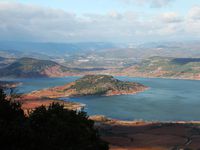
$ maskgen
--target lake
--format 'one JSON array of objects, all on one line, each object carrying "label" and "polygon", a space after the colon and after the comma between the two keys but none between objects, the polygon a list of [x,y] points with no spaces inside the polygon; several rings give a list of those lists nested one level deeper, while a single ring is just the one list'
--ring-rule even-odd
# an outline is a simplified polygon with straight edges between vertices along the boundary
[{"label": "lake", "polygon": [[[136,120],[159,121],[176,121],[180,120],[183,121],[200,120],[200,81],[188,80],[159,79],[143,78],[119,77],[115,77],[121,80],[138,82],[150,87],[150,89],[144,92],[138,94],[132,95],[125,95],[108,97],[102,96],[92,96],[73,98],[62,98],[63,100],[70,101],[78,102],[86,104],[85,111],[90,115],[96,115],[98,114],[117,119],[128,120]],[[45,88],[62,85],[75,80],[80,77],[65,77],[63,78],[51,78],[29,79],[17,79],[12,81],[19,81],[23,83],[18,89],[18,92],[23,93]]]}]

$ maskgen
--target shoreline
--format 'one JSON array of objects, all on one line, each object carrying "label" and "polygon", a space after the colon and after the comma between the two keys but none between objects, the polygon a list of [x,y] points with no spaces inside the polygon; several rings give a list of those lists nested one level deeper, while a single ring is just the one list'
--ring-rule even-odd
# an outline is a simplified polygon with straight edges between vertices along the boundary
[{"label": "shoreline", "polygon": [[200,126],[200,120],[198,121],[181,121],[183,120],[175,121],[153,121],[137,120],[128,120],[116,119],[107,117],[103,115],[90,115],[89,118],[94,121],[97,122],[102,123],[106,123],[116,125],[124,125],[126,126],[131,125],[152,124],[159,124],[157,123],[164,124],[171,124],[169,123],[174,124],[199,124]]},{"label": "shoreline", "polygon": [[[25,110],[26,110],[28,106],[28,109],[35,109],[33,108],[37,106],[45,105],[46,106],[53,102],[57,102],[63,104],[66,109],[76,110],[79,111],[84,110],[84,109],[86,106],[87,105],[83,103],[79,103],[71,101],[67,101],[60,99],[63,98],[69,98],[80,97],[84,97],[79,95],[73,96],[51,96],[47,97],[43,96],[38,96],[37,93],[40,92],[41,92],[41,90],[37,91],[37,90],[30,93],[26,93],[25,95],[22,95],[21,99],[18,100],[23,103],[21,104],[24,105],[25,105]],[[146,87],[145,89],[137,91],[135,91],[131,93],[124,93],[109,95],[101,95],[103,96],[107,96],[111,97],[112,96],[129,95],[135,95],[135,94],[143,92],[149,89],[149,87]],[[49,88],[45,89],[42,89],[42,91],[45,90],[49,91]],[[30,107],[29,105],[33,105],[35,106],[31,108]],[[94,95],[86,95],[89,96],[96,96]],[[74,104],[73,105],[75,106],[68,106],[70,105]],[[56,86],[55,88],[57,88]]]},{"label": "shoreline", "polygon": [[[52,96],[48,97],[42,96],[35,96],[35,94],[39,93],[37,92],[42,92],[47,91],[52,89],[50,88],[45,88],[41,90],[36,90],[29,93],[26,93],[22,95],[25,97],[31,97],[32,100],[32,98],[37,99],[42,99],[42,97],[46,97],[43,99],[47,99],[66,102],[66,101],[61,99],[66,98],[78,98],[90,96],[101,96],[110,97],[114,96],[129,95],[134,95],[145,91],[150,89],[150,87],[145,87],[144,89],[132,92],[126,92],[118,94],[112,94],[98,95],[92,94],[94,95],[72,95],[56,96]],[[53,87],[56,88],[58,87]],[[87,104],[82,104],[85,105]],[[74,103],[76,103],[75,101]]]},{"label": "shoreline", "polygon": [[170,78],[166,77],[146,77],[132,76],[118,76],[121,77],[128,77],[137,78],[141,78],[154,79],[164,79],[177,80],[182,80],[195,81],[200,81],[200,79],[196,79],[184,78],[178,78],[170,77],[172,78],[168,77]]},{"label": "shoreline", "polygon": [[32,97],[26,96],[22,96],[15,101],[17,101],[21,103],[22,105],[22,109],[24,110],[25,114],[29,114],[29,112],[30,112],[36,108],[42,106],[48,107],[50,104],[54,103],[58,103],[64,107],[66,109],[77,111],[79,111],[83,110],[86,105],[84,104],[71,101],[66,101],[58,99],[48,98]]},{"label": "shoreline", "polygon": [[[96,91],[96,87],[92,85],[89,81],[86,82],[89,82],[84,84],[89,84],[90,86],[88,89],[84,88],[81,87],[79,80],[85,80],[81,78],[80,79],[73,81],[60,86],[56,86],[48,88],[45,88],[40,90],[36,90],[26,94],[23,95],[28,97],[43,98],[52,98],[56,99],[61,98],[82,97],[87,96],[96,96],[94,95],[103,96],[108,96],[127,95],[131,95],[146,91],[147,90],[150,88],[142,84],[135,82],[130,81],[128,82],[122,81],[115,79],[116,81],[113,83],[111,84],[111,88],[105,88],[107,89],[103,92],[102,93],[97,90]],[[118,82],[125,84],[129,88],[120,88],[116,87],[115,82],[119,83]],[[100,84],[98,88],[100,88],[103,86]],[[103,77],[108,77],[105,75],[103,75]],[[97,81],[92,78],[94,81],[91,82]],[[114,79],[114,77],[110,77],[113,79]],[[86,81],[82,81],[83,83]],[[79,89],[80,87],[83,89]],[[99,76],[100,80],[102,77],[100,78]],[[113,87],[114,85],[114,89]]]},{"label": "shoreline", "polygon": [[[22,102],[31,102],[35,101],[33,99],[37,100],[35,102],[44,100],[44,103],[48,101],[60,102],[64,104],[65,103],[72,103],[77,104],[76,106],[79,110],[85,107],[86,105],[87,104],[72,102],[74,101],[66,101],[58,98],[68,98],[79,97],[83,97],[79,95],[74,95],[76,96],[70,96],[48,97],[45,98],[39,97],[23,98]],[[134,123],[138,122],[153,123],[183,123],[181,124],[189,123],[200,124],[200,120],[194,121],[193,120],[189,121],[177,120],[179,121],[154,121],[136,120],[123,120],[111,118],[108,119],[114,120],[119,122]],[[137,91],[130,93],[126,93],[106,95],[101,95],[104,96],[112,96],[129,95],[133,95],[137,94],[141,92],[143,92],[150,89],[150,87],[147,87],[142,90]],[[164,78],[153,77],[149,77],[148,78],[157,79],[165,79],[182,80],[191,80],[193,79],[182,79]],[[40,91],[40,90],[35,90],[37,91],[32,91],[31,93],[27,93],[24,95],[28,96],[26,95],[31,96],[28,94],[34,93]],[[147,78],[147,77],[132,77],[134,78]],[[133,76],[117,76],[120,77],[131,77]],[[49,90],[49,88],[45,88],[41,90],[43,91],[44,90]],[[22,84],[19,81],[18,86]],[[94,95],[85,95],[88,96],[96,96]],[[100,116],[102,115],[98,115],[96,116]],[[196,80],[192,80],[194,81],[196,81]],[[55,88],[58,86],[54,87]],[[81,77],[80,75],[79,77]],[[26,99],[28,100],[25,100]]]},{"label": "shoreline", "polygon": [[173,150],[200,149],[200,121],[184,122],[186,121],[166,122],[156,122],[134,121],[124,121],[118,120],[108,119],[102,116],[92,116],[89,118],[95,121],[95,126],[100,132],[101,138],[109,143],[110,150],[169,150]]}]

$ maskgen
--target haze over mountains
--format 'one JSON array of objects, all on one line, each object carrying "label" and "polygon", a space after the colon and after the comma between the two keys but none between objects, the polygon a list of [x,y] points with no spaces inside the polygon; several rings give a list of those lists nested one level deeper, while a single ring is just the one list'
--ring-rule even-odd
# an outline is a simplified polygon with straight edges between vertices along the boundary
[{"label": "haze over mountains", "polygon": [[[120,70],[126,74],[124,75],[139,76],[141,70],[145,70],[141,76],[145,73],[147,77],[172,77],[170,76],[178,77],[184,73],[188,73],[185,77],[189,78],[195,74],[195,78],[200,72],[198,67],[200,55],[200,42],[196,41],[190,42],[162,42],[154,43],[134,44],[130,43],[126,44],[121,43],[119,44],[98,42],[96,43],[45,43],[19,42],[0,42],[0,60],[1,76],[25,77],[46,76],[50,77],[84,73],[84,74],[97,72],[110,73],[110,74],[117,73],[121,73]],[[185,58],[179,61],[190,61],[185,64],[176,64],[169,62],[173,60],[180,60],[175,58]],[[176,71],[181,71],[179,72],[173,72],[177,67]],[[162,73],[165,72],[165,75]]]},{"label": "haze over mountains", "polygon": [[149,57],[155,56],[172,57],[200,57],[200,42],[196,41],[191,42],[165,42],[138,44],[134,44],[130,43],[126,44],[102,43],[104,42],[90,43],[43,43],[21,42],[0,42],[0,57],[11,58],[31,57],[39,59],[47,59],[55,61],[62,63],[66,62],[70,65],[77,67],[80,65],[80,67],[95,67],[96,64],[98,68],[99,67],[108,64],[112,67],[116,65],[128,65]]}]

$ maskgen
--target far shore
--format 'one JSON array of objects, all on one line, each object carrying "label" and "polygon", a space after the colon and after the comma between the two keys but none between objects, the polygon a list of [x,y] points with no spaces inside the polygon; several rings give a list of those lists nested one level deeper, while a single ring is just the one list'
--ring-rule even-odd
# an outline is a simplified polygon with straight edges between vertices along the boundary
[{"label": "far shore", "polygon": [[200,81],[200,77],[199,79],[185,78],[181,78],[171,77],[146,77],[132,76],[118,76],[121,77],[127,77],[138,78],[142,78],[155,79],[165,79],[178,80],[183,80],[196,81]]},{"label": "far shore", "polygon": [[[72,77],[81,77],[85,75],[91,74],[92,75],[102,74],[115,76],[116,77],[125,77],[136,78],[140,78],[155,79],[165,79],[180,80],[189,80],[198,81],[200,80],[200,76],[199,78],[190,78],[174,77],[160,77],[146,76],[142,76],[126,75],[115,74],[109,73],[84,73],[82,74],[73,74],[69,76],[63,75],[65,76],[60,76],[44,77],[38,77],[41,78],[57,78]],[[25,79],[23,78],[12,77],[8,77],[4,78],[6,77],[1,78],[0,76],[0,80],[6,80],[4,81],[9,80],[7,81],[18,79]],[[30,78],[31,79],[37,79],[37,77],[35,78]],[[30,79],[29,78],[25,78],[26,79]]]}]

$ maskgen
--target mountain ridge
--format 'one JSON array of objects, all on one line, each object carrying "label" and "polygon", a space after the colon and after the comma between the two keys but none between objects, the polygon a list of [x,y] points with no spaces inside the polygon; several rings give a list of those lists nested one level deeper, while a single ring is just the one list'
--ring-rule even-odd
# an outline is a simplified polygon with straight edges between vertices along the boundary
[{"label": "mountain ridge", "polygon": [[[70,69],[59,64],[50,60],[41,60],[33,58],[25,57],[18,59],[6,67],[0,69],[0,76],[3,77],[17,77],[21,78],[26,77],[46,77],[63,76],[67,73],[71,73],[72,69]],[[72,71],[75,72],[75,70]]]}]

